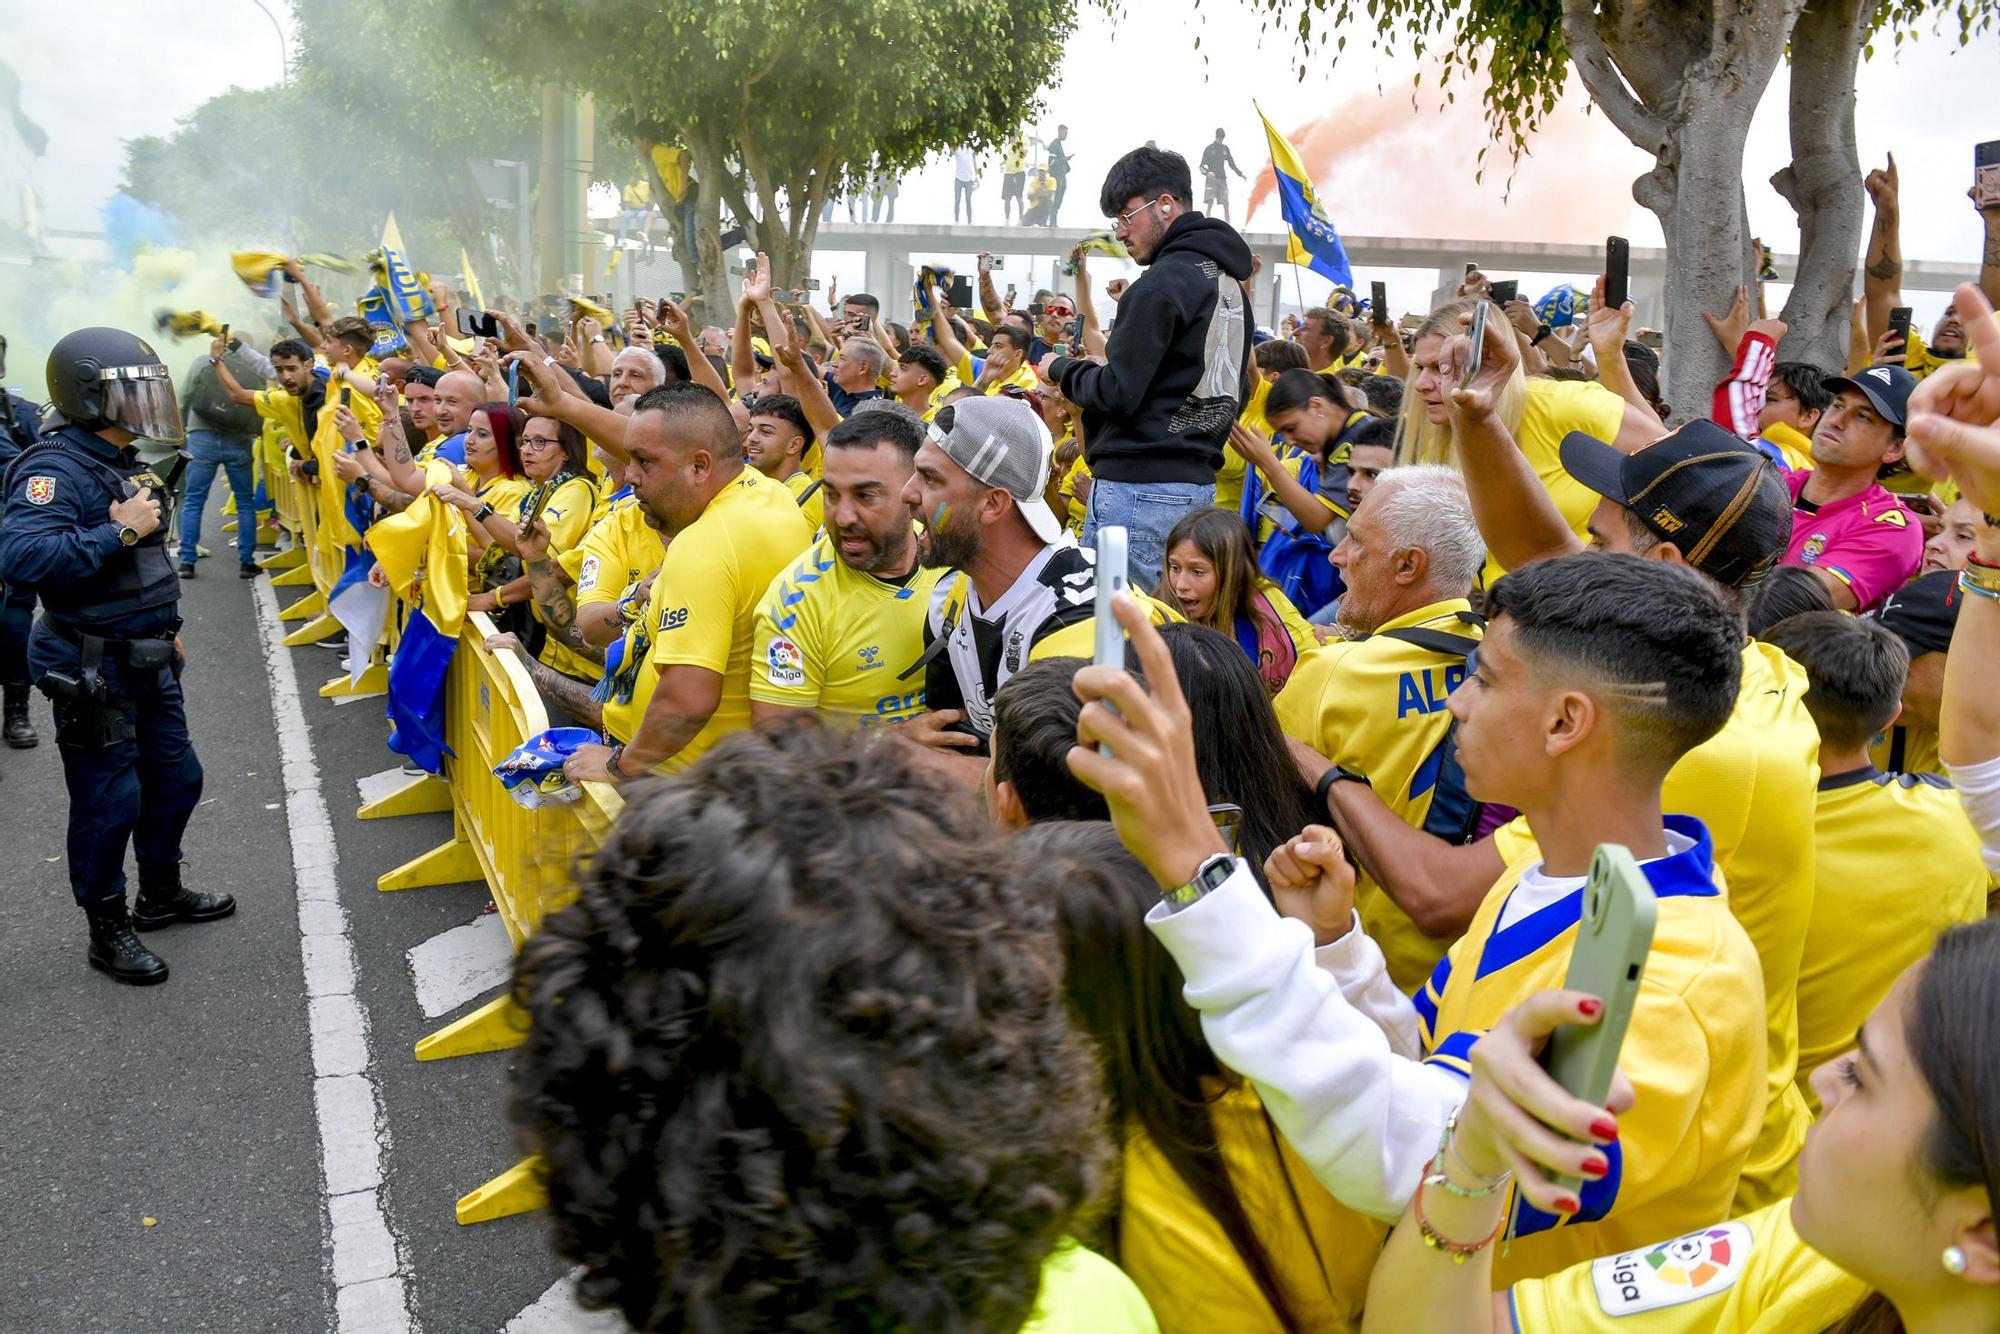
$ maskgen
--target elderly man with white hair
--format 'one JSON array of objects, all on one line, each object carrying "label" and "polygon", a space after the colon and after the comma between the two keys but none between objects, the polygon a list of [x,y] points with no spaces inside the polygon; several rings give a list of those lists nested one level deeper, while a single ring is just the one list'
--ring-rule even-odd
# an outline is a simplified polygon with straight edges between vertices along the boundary
[{"label": "elderly man with white hair", "polygon": [[[1456,472],[1440,466],[1420,465],[1384,471],[1353,512],[1344,538],[1331,555],[1347,581],[1336,627],[1345,637],[1304,653],[1275,704],[1286,735],[1317,753],[1305,762],[1324,802],[1335,785],[1351,782],[1367,788],[1403,822],[1463,841],[1462,827],[1477,823],[1481,809],[1466,797],[1450,758],[1449,694],[1467,674],[1467,660],[1484,630],[1468,599],[1486,555],[1464,482]],[[1364,870],[1357,883],[1357,902],[1398,986],[1408,993],[1421,986],[1450,942],[1427,934]]]},{"label": "elderly man with white hair", "polygon": [[660,358],[649,346],[627,345],[614,356],[609,378],[609,392],[613,410],[627,415],[631,410],[630,406],[639,396],[665,383],[665,368]]}]

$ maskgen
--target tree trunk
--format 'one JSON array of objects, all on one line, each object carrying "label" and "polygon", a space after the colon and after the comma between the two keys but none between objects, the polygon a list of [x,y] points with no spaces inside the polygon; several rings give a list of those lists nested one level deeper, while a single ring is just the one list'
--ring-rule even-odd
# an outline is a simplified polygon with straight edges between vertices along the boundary
[{"label": "tree trunk", "polygon": [[1564,38],[1588,93],[1629,141],[1655,155],[1655,169],[1635,182],[1633,197],[1660,219],[1668,256],[1663,392],[1677,423],[1708,415],[1713,386],[1727,370],[1724,355],[1700,317],[1703,311],[1723,312],[1747,278],[1742,155],[1749,125],[1804,0],[1634,0],[1606,8],[1601,20],[1594,0],[1564,0]]},{"label": "tree trunk", "polygon": [[1855,139],[1855,84],[1868,10],[1859,0],[1810,0],[1792,32],[1789,122],[1793,160],[1770,181],[1799,217],[1801,235],[1795,283],[1781,315],[1790,328],[1778,355],[1833,370],[1845,365],[1854,276],[1863,230],[1861,175]]},{"label": "tree trunk", "polygon": [[689,312],[698,327],[706,322],[729,328],[733,320],[735,304],[729,288],[721,246],[721,210],[729,175],[713,135],[689,126],[683,134],[690,153],[690,170],[699,185],[696,209],[694,264],[684,275],[691,304],[698,304],[699,312]]}]

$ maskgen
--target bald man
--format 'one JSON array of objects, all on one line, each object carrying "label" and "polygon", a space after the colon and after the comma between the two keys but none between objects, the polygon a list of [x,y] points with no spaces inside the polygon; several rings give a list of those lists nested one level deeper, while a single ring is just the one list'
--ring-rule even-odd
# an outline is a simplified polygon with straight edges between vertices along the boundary
[{"label": "bald man", "polygon": [[475,407],[487,397],[484,382],[470,371],[454,370],[444,374],[439,380],[435,392],[434,415],[442,436],[430,450],[428,456],[445,460],[460,468],[464,468],[464,435]]}]

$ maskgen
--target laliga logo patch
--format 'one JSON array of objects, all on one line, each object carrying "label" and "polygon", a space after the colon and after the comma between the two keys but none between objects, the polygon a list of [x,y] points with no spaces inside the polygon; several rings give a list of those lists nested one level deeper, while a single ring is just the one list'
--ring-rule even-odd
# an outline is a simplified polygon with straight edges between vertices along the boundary
[{"label": "laliga logo patch", "polygon": [[1603,1258],[1592,1264],[1592,1282],[1603,1313],[1616,1318],[1706,1298],[1733,1287],[1745,1268],[1754,1240],[1748,1227],[1734,1222],[1679,1237],[1648,1249]]},{"label": "laliga logo patch", "polygon": [[24,495],[28,503],[39,506],[46,506],[52,502],[56,494],[57,479],[44,475],[37,475],[30,478]]},{"label": "laliga logo patch", "polygon": [[767,678],[772,685],[782,687],[800,687],[806,684],[802,653],[791,640],[781,637],[772,639],[767,651]]},{"label": "laliga logo patch", "polygon": [[595,555],[584,558],[578,573],[578,586],[580,590],[587,591],[594,590],[599,569],[599,558]]}]

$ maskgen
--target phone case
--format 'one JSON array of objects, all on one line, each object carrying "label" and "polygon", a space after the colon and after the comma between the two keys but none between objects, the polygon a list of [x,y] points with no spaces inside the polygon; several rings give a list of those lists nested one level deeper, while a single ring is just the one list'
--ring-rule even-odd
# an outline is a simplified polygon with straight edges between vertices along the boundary
[{"label": "phone case", "polygon": [[[1094,615],[1094,665],[1125,667],[1124,630],[1112,610],[1111,601],[1116,592],[1128,587],[1127,531],[1123,526],[1102,527],[1097,532],[1095,565],[1096,581]],[[1111,748],[1100,744],[1100,751],[1109,756]]]},{"label": "phone case", "polygon": [[[1543,1056],[1543,1066],[1562,1087],[1582,1100],[1601,1107],[1607,1099],[1653,937],[1657,915],[1657,898],[1629,850],[1618,844],[1600,844],[1595,854],[1583,892],[1583,904],[1564,988],[1600,997],[1606,1007],[1597,1025],[1565,1025],[1555,1031]],[[1581,1184],[1576,1178],[1556,1178],[1557,1182],[1574,1193]]]},{"label": "phone case", "polygon": [[1975,173],[1974,194],[1976,204],[1982,208],[2000,202],[2000,140],[1979,143],[1975,147]]},{"label": "phone case", "polygon": [[1460,385],[1468,383],[1480,370],[1483,364],[1483,339],[1488,318],[1489,302],[1479,300],[1474,306],[1468,337],[1466,364],[1460,378]]},{"label": "phone case", "polygon": [[1629,243],[1625,238],[1613,236],[1606,239],[1606,303],[1608,307],[1615,308],[1622,306],[1629,297]]}]

